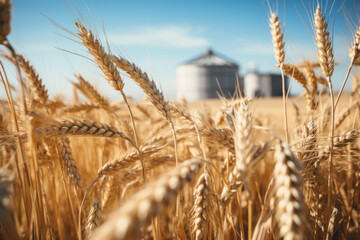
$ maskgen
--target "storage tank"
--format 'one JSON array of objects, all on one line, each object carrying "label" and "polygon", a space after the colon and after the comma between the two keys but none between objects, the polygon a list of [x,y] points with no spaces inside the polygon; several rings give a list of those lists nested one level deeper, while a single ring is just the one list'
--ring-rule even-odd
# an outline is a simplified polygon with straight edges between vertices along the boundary
[{"label": "storage tank", "polygon": [[[218,98],[217,94],[222,92],[227,97],[231,96],[235,93],[236,82],[239,77],[239,68],[237,64],[223,56],[208,49],[204,54],[196,58],[186,62],[178,66],[176,71],[177,79],[177,98],[179,99],[183,97],[190,101],[212,98]],[[242,79],[239,79],[239,83],[241,90],[243,86]]]},{"label": "storage tank", "polygon": [[[282,79],[281,74],[273,74],[271,73],[263,74],[256,72],[250,72],[245,75],[244,80],[244,88],[245,96],[251,98],[259,97],[263,97],[282,96]],[[288,81],[285,75],[285,88],[288,89]]]}]

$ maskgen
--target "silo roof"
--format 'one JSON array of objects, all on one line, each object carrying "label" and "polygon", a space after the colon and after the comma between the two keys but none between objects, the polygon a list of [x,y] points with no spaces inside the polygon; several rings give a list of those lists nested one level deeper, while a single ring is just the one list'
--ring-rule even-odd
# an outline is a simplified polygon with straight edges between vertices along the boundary
[{"label": "silo roof", "polygon": [[234,62],[231,61],[226,58],[228,57],[220,56],[219,54],[215,54],[211,49],[208,49],[204,54],[194,59],[188,61],[182,64],[183,65],[190,65],[209,66],[221,66],[238,67],[238,65]]}]

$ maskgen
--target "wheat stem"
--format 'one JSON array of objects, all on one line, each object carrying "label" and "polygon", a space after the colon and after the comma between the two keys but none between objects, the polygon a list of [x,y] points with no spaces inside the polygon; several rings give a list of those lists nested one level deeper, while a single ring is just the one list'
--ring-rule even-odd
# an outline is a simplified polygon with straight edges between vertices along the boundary
[{"label": "wheat stem", "polygon": [[335,112],[338,103],[342,94],[344,88],[348,79],[350,73],[354,63],[354,58],[352,59],[347,71],[344,81],[338,94],[334,105],[334,110]]},{"label": "wheat stem", "polygon": [[285,128],[285,133],[286,141],[288,144],[290,140],[289,139],[288,125],[287,112],[287,104],[286,89],[284,71],[283,73],[282,67],[280,67],[281,71],[282,79],[282,86],[283,104],[283,112]]}]

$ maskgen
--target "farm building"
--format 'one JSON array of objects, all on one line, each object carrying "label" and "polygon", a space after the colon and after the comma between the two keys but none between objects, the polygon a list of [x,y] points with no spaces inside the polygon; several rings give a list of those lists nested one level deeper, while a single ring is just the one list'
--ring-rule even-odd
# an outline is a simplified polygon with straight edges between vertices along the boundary
[{"label": "farm building", "polygon": [[[246,74],[243,79],[239,74],[239,67],[235,62],[230,60],[222,55],[214,52],[209,48],[204,54],[196,58],[186,62],[178,66],[176,71],[177,79],[177,97],[178,99],[183,97],[190,101],[212,98],[218,98],[218,93],[227,97],[231,97],[235,92],[237,84],[239,85],[242,95],[250,98],[261,97],[282,96],[282,82],[280,74],[267,73],[263,74],[253,71]],[[286,78],[286,89],[288,84]],[[236,83],[238,78],[238,84]]]},{"label": "farm building", "polygon": [[[281,74],[266,73],[262,74],[255,71],[246,74],[244,78],[244,90],[245,96],[250,98],[259,97],[263,97],[282,96],[282,79]],[[288,84],[287,77],[285,75],[285,87],[287,90]]]},{"label": "farm building", "polygon": [[[235,93],[236,80],[239,76],[239,67],[236,63],[217,53],[214,53],[210,48],[204,54],[196,58],[186,62],[178,66],[176,71],[177,79],[177,97],[179,98],[183,97],[190,101],[211,98],[218,98],[218,93],[222,93],[227,97],[231,96]],[[240,88],[242,89],[242,79],[239,79]]]}]

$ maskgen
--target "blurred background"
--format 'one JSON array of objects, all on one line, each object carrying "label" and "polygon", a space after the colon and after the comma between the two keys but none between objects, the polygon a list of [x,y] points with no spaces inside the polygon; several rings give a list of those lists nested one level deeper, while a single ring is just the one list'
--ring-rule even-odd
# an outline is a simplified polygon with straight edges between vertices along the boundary
[{"label": "blurred background", "polygon": [[[133,61],[152,76],[167,98],[174,99],[189,91],[184,87],[185,79],[191,79],[197,74],[201,79],[205,77],[203,72],[188,76],[193,70],[178,70],[185,65],[198,65],[199,61],[208,66],[225,66],[230,63],[238,69],[222,72],[217,78],[220,83],[224,77],[232,78],[235,70],[240,80],[249,73],[264,75],[279,74],[273,54],[269,23],[270,10],[277,12],[283,25],[286,55],[285,61],[289,63],[297,63],[305,59],[317,60],[311,21],[317,1],[278,0],[274,1],[255,0],[193,1],[187,0],[177,1],[155,0],[114,1],[80,0],[69,1],[63,0],[13,0],[12,27],[10,40],[18,52],[24,54],[36,68],[49,92],[50,96],[61,95],[71,100],[72,92],[71,81],[75,80],[74,74],[81,74],[98,88],[104,94],[113,100],[121,99],[120,95],[110,88],[95,65],[84,57],[89,57],[85,50],[68,31],[76,33],[73,18],[83,18],[96,29],[105,44],[105,33],[113,54],[120,54]],[[335,91],[339,90],[349,64],[348,49],[351,45],[356,27],[359,26],[360,14],[360,4],[358,0],[345,1],[321,1],[326,13],[333,41],[336,65],[333,81]],[[125,79],[125,93],[139,99],[145,94],[129,79]],[[291,81],[291,95],[301,94],[302,89],[296,82]],[[9,71],[9,76],[13,85],[17,85],[15,72]],[[212,97],[205,94],[191,99],[195,100],[205,97]],[[346,90],[350,89],[351,81],[346,85]],[[1,98],[5,98],[4,92],[0,90]],[[210,91],[218,91],[212,86]],[[354,67],[353,72],[358,70]],[[212,57],[208,58],[210,52]]]}]

